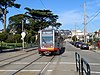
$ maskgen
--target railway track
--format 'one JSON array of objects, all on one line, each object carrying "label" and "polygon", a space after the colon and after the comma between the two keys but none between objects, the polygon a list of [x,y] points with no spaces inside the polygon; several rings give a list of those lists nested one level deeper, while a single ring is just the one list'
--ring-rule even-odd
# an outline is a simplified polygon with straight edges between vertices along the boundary
[{"label": "railway track", "polygon": [[34,62],[38,60],[44,56],[41,56],[32,61],[28,64],[18,70],[11,75],[15,75],[22,70],[30,65]]},{"label": "railway track", "polygon": [[[29,54],[24,54],[20,56],[16,56],[16,58],[14,57],[13,59],[9,59],[12,61],[8,62],[10,60],[8,59],[0,62],[1,66],[0,64],[0,68],[10,64],[21,60],[27,57],[29,57],[35,54],[37,54],[37,52]],[[8,61],[7,62],[7,63],[4,62]],[[20,58],[19,59],[19,57],[20,57]]]},{"label": "railway track", "polygon": [[[23,67],[14,72],[12,75],[22,75],[20,74],[25,75],[22,73],[20,72],[24,71],[24,69],[36,62],[37,62],[41,61],[43,57],[45,58],[45,56],[39,56],[41,57],[39,57],[27,64]],[[42,68],[37,75],[43,75],[47,70],[47,69],[51,63],[52,63],[54,58],[56,57],[54,56],[50,58],[47,62]],[[24,74],[26,75],[31,75],[27,73],[28,74]],[[32,75],[34,75],[33,73]]]},{"label": "railway track", "polygon": [[[46,62],[44,61],[48,62],[42,65],[40,66],[42,66],[40,70],[39,72],[38,70],[38,74],[35,75],[40,75],[44,74],[47,70],[50,64],[53,60],[55,57],[56,56],[45,57],[47,56],[40,56],[39,57],[38,52],[32,52],[34,51],[24,53],[11,57],[5,58],[7,59],[0,60],[0,73],[5,72],[7,72],[2,75],[20,75],[20,73],[25,72],[27,71],[24,71],[29,69],[25,69],[31,65],[36,65],[33,63],[39,62],[37,63],[42,62]],[[19,67],[18,69],[13,69],[9,70],[9,68],[8,70],[4,68],[8,68],[8,67],[11,68],[8,66],[17,65],[17,63],[22,62],[22,65],[23,65],[23,62],[21,61],[24,61],[22,60],[26,61],[25,65],[24,63],[24,66]],[[28,62],[26,60],[27,59],[29,59],[32,58],[31,61]],[[43,59],[41,58],[44,57]],[[34,58],[35,56],[35,60]],[[28,73],[30,72],[26,72]],[[29,75],[31,74],[27,74]]]},{"label": "railway track", "polygon": [[42,70],[41,68],[41,72],[40,70],[39,75],[45,75],[45,73],[47,70],[47,69],[52,62],[55,57],[54,55],[50,60],[49,62],[48,60],[48,62],[43,68]]},{"label": "railway track", "polygon": [[[7,60],[14,58],[19,57],[23,55],[25,55],[31,51],[25,51],[27,52],[16,55],[10,57],[4,58],[6,59],[1,59],[0,62]],[[31,50],[32,52],[32,49]]]}]

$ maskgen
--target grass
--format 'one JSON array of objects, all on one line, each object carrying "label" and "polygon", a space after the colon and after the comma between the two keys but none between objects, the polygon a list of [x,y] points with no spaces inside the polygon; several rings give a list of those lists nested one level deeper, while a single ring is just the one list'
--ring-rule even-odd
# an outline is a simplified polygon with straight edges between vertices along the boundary
[{"label": "grass", "polygon": [[[22,47],[22,43],[10,43],[0,42],[0,49],[11,49],[19,47]],[[25,42],[25,46],[24,44],[25,48],[29,48],[34,46],[34,44],[26,43]]]},{"label": "grass", "polygon": [[22,47],[22,43],[6,43],[2,42],[2,44],[0,41],[0,49],[11,49],[17,47]]}]

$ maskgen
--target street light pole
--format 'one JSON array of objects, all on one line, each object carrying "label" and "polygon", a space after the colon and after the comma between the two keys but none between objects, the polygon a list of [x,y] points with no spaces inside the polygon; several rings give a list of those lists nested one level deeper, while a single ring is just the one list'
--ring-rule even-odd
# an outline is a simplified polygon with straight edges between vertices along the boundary
[{"label": "street light pole", "polygon": [[24,21],[22,19],[22,33],[24,30]]},{"label": "street light pole", "polygon": [[24,21],[22,19],[22,34],[21,32],[22,38],[21,37],[22,41],[22,47],[24,51],[24,40],[23,36],[24,28],[24,22],[23,24]]}]

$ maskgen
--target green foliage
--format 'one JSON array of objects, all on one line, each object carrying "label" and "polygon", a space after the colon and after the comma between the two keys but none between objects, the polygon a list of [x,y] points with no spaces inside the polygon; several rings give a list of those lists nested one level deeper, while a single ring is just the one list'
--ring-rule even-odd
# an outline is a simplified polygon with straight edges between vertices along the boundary
[{"label": "green foliage", "polygon": [[73,36],[72,39],[73,41],[77,41],[77,37],[75,36]]},{"label": "green foliage", "polygon": [[0,14],[1,18],[0,16],[0,19],[4,26],[4,33],[6,30],[6,15],[8,12],[7,8],[10,7],[20,8],[20,4],[15,3],[16,0],[0,0],[0,7],[2,14]]},{"label": "green foliage", "polygon": [[30,43],[34,43],[35,41],[35,37],[31,35],[33,34],[29,33],[28,33],[25,38],[25,42]]},{"label": "green foliage", "polygon": [[58,16],[53,14],[50,10],[36,10],[28,8],[25,8],[25,10],[28,10],[24,13],[26,14],[18,14],[10,17],[9,20],[9,24],[7,29],[10,31],[11,30],[16,31],[18,31],[16,32],[20,34],[22,31],[22,19],[24,22],[23,21],[24,29],[26,32],[27,30],[29,34],[30,31],[33,36],[37,33],[35,32],[37,32],[41,29],[43,29],[51,25],[54,27],[58,28],[62,25],[60,23],[56,23],[56,22],[58,18]]},{"label": "green foliage", "polygon": [[4,32],[2,33],[0,33],[0,39],[1,41],[5,41],[7,39],[8,33]]},{"label": "green foliage", "polygon": [[15,3],[16,0],[0,0],[0,3],[1,7],[7,7],[5,8],[10,7],[14,6],[16,8],[20,8],[20,4]]},{"label": "green foliage", "polygon": [[31,42],[31,38],[32,34],[30,33],[26,35],[25,40],[28,44],[29,43]]},{"label": "green foliage", "polygon": [[[9,43],[13,43],[17,42],[18,43],[22,42],[21,37],[22,27],[22,23],[24,27],[23,26],[25,33],[26,31],[26,35],[27,34],[25,38],[25,42],[29,43],[33,42],[31,43],[35,42],[35,36],[41,28],[42,29],[43,29],[49,26],[52,26],[57,28],[58,29],[61,25],[61,23],[57,23],[58,15],[53,14],[52,11],[48,10],[39,10],[31,9],[26,7],[25,10],[26,10],[25,14],[17,14],[13,16],[12,15],[9,19],[9,24],[7,28],[7,32],[10,34],[0,34],[0,39],[1,39],[5,42]],[[15,8],[19,8],[20,6],[20,4],[16,4],[15,1],[17,0],[5,0],[7,1],[3,0],[0,0],[0,8],[3,13],[3,15],[1,15],[0,19],[5,27],[6,27],[4,23],[7,22],[4,20],[7,20],[3,18],[5,15],[5,18],[7,13],[7,9],[8,7],[12,7],[14,6]],[[16,32],[16,33],[14,36],[13,33],[14,33]],[[5,10],[5,14],[4,12]]]},{"label": "green foliage", "polygon": [[[22,43],[4,43],[3,41],[2,46],[2,48],[1,47],[0,45],[1,50],[2,49],[11,49],[12,48],[18,47],[22,47]],[[0,42],[0,44],[1,44],[1,43]]]},{"label": "green foliage", "polygon": [[16,34],[14,35],[10,34],[9,36],[8,34],[8,37],[5,42],[10,43],[20,43],[21,41],[21,35],[20,34]]},{"label": "green foliage", "polygon": [[34,36],[31,36],[31,40],[30,38],[31,43],[34,43],[36,41]]}]

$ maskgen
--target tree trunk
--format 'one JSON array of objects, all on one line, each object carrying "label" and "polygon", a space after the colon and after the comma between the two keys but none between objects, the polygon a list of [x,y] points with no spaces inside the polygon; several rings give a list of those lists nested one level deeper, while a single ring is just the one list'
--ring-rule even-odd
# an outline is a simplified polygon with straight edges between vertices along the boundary
[{"label": "tree trunk", "polygon": [[4,13],[3,20],[4,18],[3,27],[4,25],[4,30],[2,31],[6,32],[6,9],[5,7]]}]

